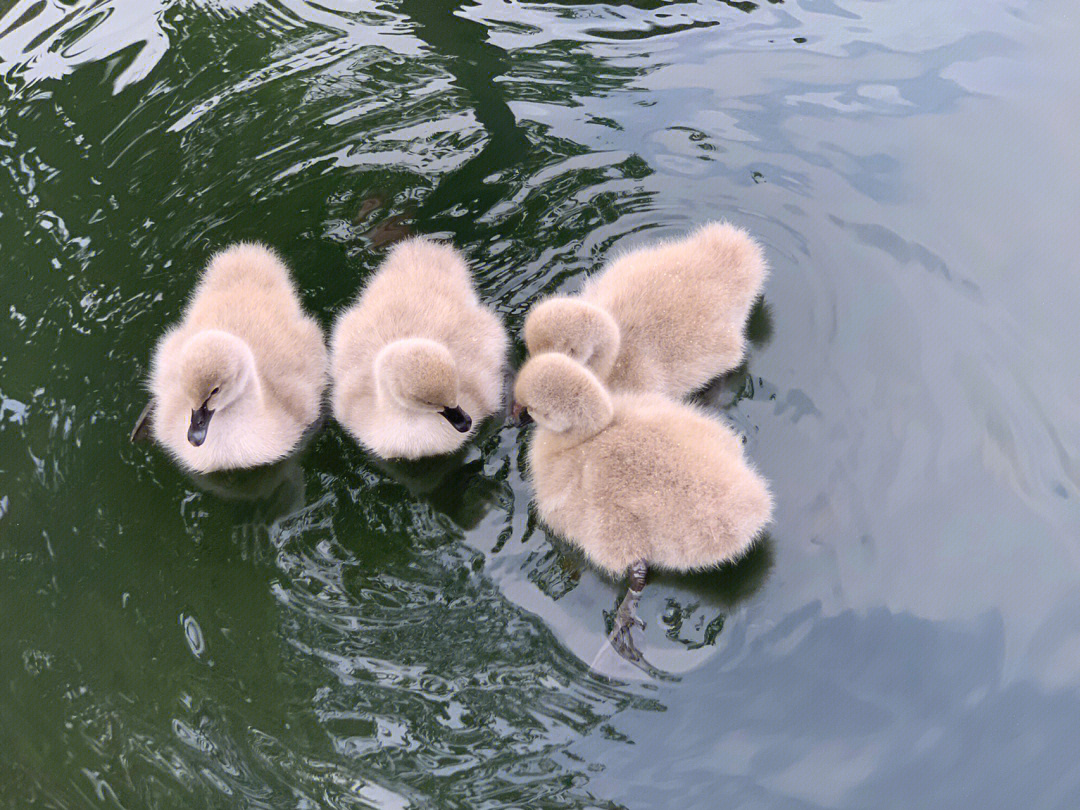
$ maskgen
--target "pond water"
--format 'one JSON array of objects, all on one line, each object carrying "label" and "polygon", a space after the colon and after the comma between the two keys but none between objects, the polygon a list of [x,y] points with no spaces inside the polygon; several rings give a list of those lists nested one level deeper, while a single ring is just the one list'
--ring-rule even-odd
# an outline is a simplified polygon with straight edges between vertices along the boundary
[{"label": "pond water", "polygon": [[[1079,230],[1080,15],[1068,0],[633,2],[190,0],[13,0],[0,13],[0,242],[5,262],[0,310],[0,806],[16,808],[774,808],[1080,807],[1080,367],[1076,241]],[[590,671],[620,593],[536,525],[522,473],[527,431],[495,424],[460,456],[423,465],[378,465],[330,424],[298,458],[257,473],[194,481],[152,446],[128,444],[153,343],[179,311],[209,253],[235,239],[263,238],[288,257],[310,309],[328,325],[398,236],[419,232],[453,240],[472,260],[482,292],[517,334],[530,303],[543,293],[572,290],[613,251],[672,235],[715,217],[748,227],[764,243],[773,272],[751,323],[749,360],[699,397],[746,435],[749,454],[772,482],[778,509],[769,536],[745,561],[714,573],[653,581],[641,604],[646,655],[664,674],[650,679],[611,660]]]}]

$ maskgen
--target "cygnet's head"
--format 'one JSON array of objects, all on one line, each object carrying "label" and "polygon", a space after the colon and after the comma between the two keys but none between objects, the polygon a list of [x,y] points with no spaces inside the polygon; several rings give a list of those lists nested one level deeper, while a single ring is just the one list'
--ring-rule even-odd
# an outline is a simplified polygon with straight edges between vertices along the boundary
[{"label": "cygnet's head", "polygon": [[601,308],[576,298],[554,297],[540,303],[529,312],[524,325],[524,337],[530,356],[557,351],[585,365],[601,378],[606,378],[611,371],[620,345],[620,334],[618,326],[610,314]]},{"label": "cygnet's head", "polygon": [[459,406],[459,384],[457,368],[450,351],[443,345],[435,341],[422,338],[407,338],[390,343],[380,351],[375,360],[375,371],[380,393],[407,410],[441,414],[458,432],[468,433],[472,426],[472,419]]},{"label": "cygnet's head", "polygon": [[221,330],[204,330],[191,337],[182,348],[179,366],[179,384],[191,410],[191,420],[187,435],[189,442],[196,447],[201,446],[206,438],[212,416],[218,411],[227,408],[243,395],[251,381],[254,368],[254,361],[249,347],[239,338]]},{"label": "cygnet's head", "polygon": [[614,412],[610,395],[594,374],[578,362],[561,353],[546,353],[530,358],[521,369],[514,384],[514,410],[526,420],[531,419],[543,428],[560,434],[590,436],[606,427],[612,420]]}]

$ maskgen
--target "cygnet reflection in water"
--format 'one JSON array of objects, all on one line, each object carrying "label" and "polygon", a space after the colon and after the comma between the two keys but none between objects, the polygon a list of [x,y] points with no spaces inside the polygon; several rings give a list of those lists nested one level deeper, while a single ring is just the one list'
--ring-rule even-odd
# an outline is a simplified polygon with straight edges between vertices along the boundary
[{"label": "cygnet reflection in water", "polygon": [[484,471],[488,456],[481,449],[488,439],[502,427],[501,415],[497,414],[482,425],[476,439],[452,454],[415,460],[401,459],[384,459],[374,455],[367,457],[379,470],[407,489],[412,497],[424,501],[464,531],[476,528],[493,507],[512,498],[508,483],[509,461],[505,459],[494,476],[485,476]]},{"label": "cygnet reflection in water", "polygon": [[[298,512],[306,506],[306,483],[300,458],[326,424],[324,413],[304,431],[294,451],[287,457],[271,464],[250,468],[201,473],[179,467],[183,474],[199,490],[222,500],[246,502],[256,505],[255,513],[249,522],[255,524],[269,525]],[[131,442],[145,442],[151,439],[151,421],[153,417],[153,402],[144,407],[130,435]]]},{"label": "cygnet reflection in water", "polygon": [[257,506],[256,513],[250,522],[268,525],[303,510],[306,503],[306,486],[303,469],[299,462],[299,452],[275,464],[251,469],[221,471],[210,473],[187,472],[187,476],[198,489],[223,500],[248,502]]}]

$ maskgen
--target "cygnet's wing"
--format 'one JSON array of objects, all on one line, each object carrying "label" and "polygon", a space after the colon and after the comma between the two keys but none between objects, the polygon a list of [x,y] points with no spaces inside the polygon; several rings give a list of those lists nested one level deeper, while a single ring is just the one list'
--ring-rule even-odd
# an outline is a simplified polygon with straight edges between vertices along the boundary
[{"label": "cygnet's wing", "polygon": [[148,439],[150,430],[150,422],[153,410],[153,400],[151,400],[145,406],[139,416],[129,436],[129,440],[134,443]]}]

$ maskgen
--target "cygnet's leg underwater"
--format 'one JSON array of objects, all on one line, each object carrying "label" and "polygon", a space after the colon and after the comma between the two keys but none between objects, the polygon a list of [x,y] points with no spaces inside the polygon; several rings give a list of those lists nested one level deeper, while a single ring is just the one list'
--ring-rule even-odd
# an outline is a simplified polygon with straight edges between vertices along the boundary
[{"label": "cygnet's leg underwater", "polygon": [[609,641],[618,654],[630,662],[639,663],[645,660],[632,639],[632,631],[636,626],[644,630],[645,624],[637,615],[637,606],[646,583],[648,568],[645,560],[638,560],[628,568],[629,587],[628,592],[617,609],[614,621],[614,626]]}]

